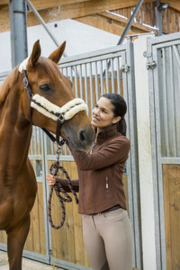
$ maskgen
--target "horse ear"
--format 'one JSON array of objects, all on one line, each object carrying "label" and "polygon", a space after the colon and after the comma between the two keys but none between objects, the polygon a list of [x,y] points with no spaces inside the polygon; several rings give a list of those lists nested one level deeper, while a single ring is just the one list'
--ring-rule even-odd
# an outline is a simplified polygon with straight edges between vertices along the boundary
[{"label": "horse ear", "polygon": [[64,52],[66,44],[66,41],[65,41],[53,52],[52,52],[48,58],[52,60],[54,62],[58,64]]},{"label": "horse ear", "polygon": [[28,68],[30,68],[34,67],[38,60],[41,54],[41,49],[39,40],[37,40],[34,44],[31,55],[30,56],[28,62]]}]

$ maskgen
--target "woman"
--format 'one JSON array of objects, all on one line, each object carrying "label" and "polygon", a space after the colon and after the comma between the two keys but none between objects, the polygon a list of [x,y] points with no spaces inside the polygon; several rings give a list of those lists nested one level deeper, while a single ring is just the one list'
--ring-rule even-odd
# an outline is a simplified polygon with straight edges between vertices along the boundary
[{"label": "woman", "polygon": [[[96,139],[93,147],[88,151],[75,152],[71,149],[72,154],[78,167],[79,180],[72,181],[76,191],[79,191],[79,211],[82,215],[83,238],[88,257],[94,270],[132,270],[132,235],[130,223],[126,208],[126,201],[123,188],[122,178],[124,166],[127,159],[130,147],[130,141],[125,137],[126,131],[126,123],[124,118],[127,108],[125,100],[119,94],[104,94],[99,100],[93,111],[92,124],[96,131]],[[49,185],[54,185],[56,181],[55,177],[51,175],[47,175],[47,181]],[[60,179],[62,186],[68,191],[66,180]]]}]

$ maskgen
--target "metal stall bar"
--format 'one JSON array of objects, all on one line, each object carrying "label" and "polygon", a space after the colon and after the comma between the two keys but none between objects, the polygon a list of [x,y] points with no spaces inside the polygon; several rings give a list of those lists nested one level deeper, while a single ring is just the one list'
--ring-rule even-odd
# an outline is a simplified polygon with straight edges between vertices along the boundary
[{"label": "metal stall bar", "polygon": [[167,71],[165,58],[166,54],[165,49],[164,47],[162,50],[163,57],[162,62],[163,63],[162,74],[164,79],[163,80],[163,88],[162,86],[164,99],[164,104],[163,108],[164,108],[163,112],[165,116],[164,133],[164,143],[166,144],[167,156],[170,156],[170,152],[169,139],[169,131],[167,127],[168,126],[167,124],[169,120],[168,119],[168,105],[167,88],[167,84],[166,77]]},{"label": "metal stall bar", "polygon": [[27,29],[26,8],[26,1],[24,0],[15,1],[17,0],[11,0],[9,6],[10,20],[11,40],[11,50],[12,66],[13,68],[18,64],[24,60],[28,55],[27,38]]},{"label": "metal stall bar", "polygon": [[180,46],[180,36],[178,32],[167,36],[158,37],[148,40],[148,49],[149,61],[154,61],[157,67],[149,69],[149,83],[150,87],[149,91],[150,101],[151,136],[152,146],[152,157],[153,165],[152,163],[154,184],[154,198],[155,220],[156,242],[157,268],[158,269],[166,270],[167,266],[166,249],[165,224],[165,218],[164,214],[165,208],[164,199],[163,164],[180,164],[180,155],[177,151],[177,147],[180,142],[179,136],[177,136],[178,126],[177,122],[180,117],[179,110],[177,109],[178,103],[177,97],[180,98],[179,77],[179,73],[175,65],[175,59],[177,60],[177,64],[179,68],[179,59],[174,50],[174,46]]},{"label": "metal stall bar", "polygon": [[142,258],[142,251],[141,228],[140,206],[140,202],[139,172],[138,167],[139,167],[138,160],[138,142],[137,127],[136,104],[135,80],[134,73],[134,68],[133,43],[129,41],[127,48],[125,57],[126,57],[125,63],[128,68],[123,71],[123,77],[126,77],[125,83],[126,82],[128,111],[127,114],[128,129],[127,130],[128,136],[131,142],[131,148],[129,160],[127,164],[128,172],[128,185],[129,185],[130,207],[132,208],[131,213],[133,215],[132,219],[132,223],[134,232],[133,237],[134,235],[134,263],[138,269],[142,269],[143,265]]}]

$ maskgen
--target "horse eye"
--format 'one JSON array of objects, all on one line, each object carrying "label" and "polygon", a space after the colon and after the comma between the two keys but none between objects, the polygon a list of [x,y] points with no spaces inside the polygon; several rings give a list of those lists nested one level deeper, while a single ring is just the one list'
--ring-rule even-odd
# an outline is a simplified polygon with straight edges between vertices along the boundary
[{"label": "horse eye", "polygon": [[50,86],[48,84],[44,84],[40,86],[39,87],[42,92],[46,92],[51,90]]}]

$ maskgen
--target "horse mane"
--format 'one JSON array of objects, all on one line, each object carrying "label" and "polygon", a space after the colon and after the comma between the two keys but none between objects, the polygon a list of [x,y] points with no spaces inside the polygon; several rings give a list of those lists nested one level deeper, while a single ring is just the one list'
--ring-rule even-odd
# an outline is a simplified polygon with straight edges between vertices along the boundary
[{"label": "horse mane", "polygon": [[16,67],[16,68],[12,70],[12,71],[4,80],[1,86],[0,87],[0,107],[1,107],[5,100],[7,96],[10,91],[10,90],[16,82],[18,78],[18,67]]}]

